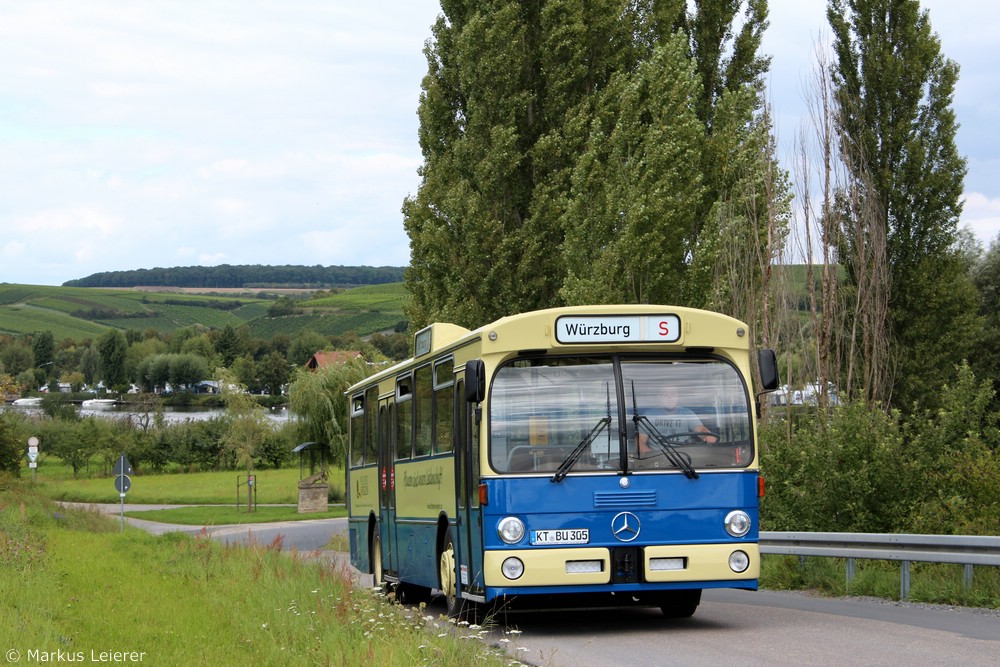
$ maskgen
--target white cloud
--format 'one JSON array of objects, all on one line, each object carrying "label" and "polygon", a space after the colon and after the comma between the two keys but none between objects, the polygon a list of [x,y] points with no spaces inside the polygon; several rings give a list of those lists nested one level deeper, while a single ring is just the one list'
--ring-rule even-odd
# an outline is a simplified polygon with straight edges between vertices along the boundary
[{"label": "white cloud", "polygon": [[[264,3],[217,0],[207,3],[36,0],[5,3],[0,29],[0,179],[1,281],[52,284],[98,272],[191,263],[348,264],[403,265],[410,257],[400,211],[403,199],[418,188],[417,104],[426,64],[422,49],[440,9],[439,0],[386,1],[310,0]],[[955,101],[960,123],[959,148],[971,156],[965,221],[994,235],[997,213],[973,202],[973,192],[994,203],[1000,196],[994,177],[1000,137],[991,131],[1000,79],[991,58],[1000,12],[992,3],[923,0],[946,53],[961,63],[962,75]],[[799,127],[803,76],[809,75],[815,41],[826,29],[825,3],[772,0],[764,50],[772,54],[771,95],[779,115],[779,143],[786,146]]]},{"label": "white cloud", "polygon": [[1000,233],[1000,196],[992,198],[978,192],[966,192],[965,201],[961,218],[962,225],[971,229],[975,235],[987,249]]}]

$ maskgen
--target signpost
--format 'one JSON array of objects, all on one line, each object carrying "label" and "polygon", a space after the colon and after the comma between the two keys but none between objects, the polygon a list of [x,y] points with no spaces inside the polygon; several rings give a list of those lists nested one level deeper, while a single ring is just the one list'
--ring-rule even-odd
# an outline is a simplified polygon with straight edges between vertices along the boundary
[{"label": "signpost", "polygon": [[124,502],[125,496],[131,486],[131,480],[130,475],[134,473],[133,469],[125,455],[121,454],[113,469],[113,473],[115,476],[115,487],[120,496],[121,510],[121,531],[124,532]]},{"label": "signpost", "polygon": [[35,482],[36,476],[39,439],[33,436],[28,439],[28,453],[29,467],[32,471],[32,481]]}]

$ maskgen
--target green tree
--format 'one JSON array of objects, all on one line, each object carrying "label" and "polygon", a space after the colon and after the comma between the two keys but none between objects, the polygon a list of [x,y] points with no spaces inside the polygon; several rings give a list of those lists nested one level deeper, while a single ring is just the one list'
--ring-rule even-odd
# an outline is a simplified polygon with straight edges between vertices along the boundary
[{"label": "green tree", "polygon": [[264,443],[274,431],[262,409],[228,370],[221,369],[217,378],[219,382],[227,414],[230,419],[229,429],[221,439],[223,451],[234,458],[237,466],[250,472],[253,468],[254,460]]},{"label": "green tree", "polygon": [[86,384],[91,385],[95,384],[99,377],[100,371],[100,355],[95,346],[89,345],[81,356],[80,363],[80,369],[84,376]]},{"label": "green tree", "polygon": [[6,372],[13,376],[17,376],[26,371],[32,371],[34,368],[34,357],[30,348],[20,342],[6,346],[0,354],[0,362]]},{"label": "green tree", "polygon": [[231,325],[227,324],[216,334],[214,339],[215,351],[219,356],[221,364],[226,367],[231,367],[235,359],[245,351],[239,336],[235,328]]},{"label": "green tree", "polygon": [[[290,343],[287,353],[288,364],[303,365],[318,351],[328,349],[329,345],[329,341],[322,335],[314,331],[302,331],[296,335]],[[280,352],[276,348],[275,352]]]},{"label": "green tree", "polygon": [[[976,353],[969,361],[977,377],[988,378],[1000,378],[1000,242],[995,238],[983,256],[974,256],[973,280],[980,296],[979,313],[985,323],[983,335],[976,349]],[[1000,410],[1000,402],[995,394],[992,403],[994,410]]]},{"label": "green tree", "polygon": [[371,369],[361,360],[353,360],[348,362],[314,370],[298,369],[289,388],[289,398],[292,412],[296,415],[296,435],[300,441],[310,441],[323,443],[329,446],[335,461],[345,460],[347,449],[346,437],[349,417],[348,400],[344,393],[350,386],[366,377]]},{"label": "green tree", "polygon": [[16,476],[20,476],[20,460],[25,450],[18,437],[16,431],[7,414],[0,412],[0,472],[6,472]]},{"label": "green tree", "polygon": [[85,420],[54,419],[43,421],[39,426],[39,437],[45,451],[58,457],[72,469],[74,478],[78,477],[80,471],[86,467],[97,451],[97,443],[93,438],[95,427],[93,423],[95,417],[89,417]]},{"label": "green tree", "polygon": [[869,229],[883,230],[885,262],[890,272],[888,315],[895,374],[892,402],[907,410],[913,404],[935,406],[940,389],[958,362],[968,355],[981,327],[976,317],[976,294],[955,241],[966,164],[955,146],[956,121],[952,101],[959,66],[941,54],[939,38],[932,32],[929,16],[916,0],[829,0],[828,17],[833,33],[836,58],[833,68],[834,93],[839,110],[837,117],[846,166],[879,218],[874,225],[845,225],[846,250],[841,254],[851,280],[856,282],[863,268],[851,260],[863,255],[848,248],[866,242]]},{"label": "green tree", "polygon": [[34,333],[31,339],[31,347],[34,358],[35,366],[44,370],[47,376],[54,374],[55,348],[54,337],[52,331],[43,331]]},{"label": "green tree", "polygon": [[159,354],[167,353],[168,345],[156,338],[143,338],[137,342],[129,344],[126,354],[126,371],[130,380],[141,386],[145,383],[143,368],[148,366],[147,360]]},{"label": "green tree", "polygon": [[14,377],[0,369],[0,400],[6,400],[15,397],[18,391],[16,381]]},{"label": "green tree", "polygon": [[560,293],[569,304],[680,302],[685,268],[693,248],[689,243],[695,212],[704,193],[698,165],[704,130],[690,102],[701,94],[693,64],[687,57],[687,43],[680,34],[660,48],[634,72],[623,72],[613,78],[599,101],[586,149],[573,173],[571,203],[568,207],[564,253],[568,274]]},{"label": "green tree", "polygon": [[196,354],[182,354],[178,355],[169,355],[169,381],[175,388],[186,387],[190,390],[194,384],[210,378],[208,364],[205,358]]},{"label": "green tree", "polygon": [[[406,313],[416,328],[438,319],[473,326],[513,312],[558,305],[566,301],[665,298],[649,287],[663,284],[672,272],[695,286],[670,289],[694,305],[706,304],[719,263],[720,246],[704,236],[724,233],[720,212],[708,223],[720,200],[734,200],[737,185],[748,179],[743,166],[759,171],[770,165],[766,153],[746,160],[746,138],[760,128],[762,77],[768,61],[757,54],[768,11],[765,0],[695,2],[690,14],[684,1],[552,0],[543,3],[447,1],[425,51],[429,65],[420,104],[420,141],[424,159],[418,193],[403,203],[404,223],[413,248],[405,282],[413,297]],[[631,285],[608,284],[608,276],[627,262]],[[612,218],[603,222],[577,201],[581,193]],[[628,232],[613,248],[595,245],[618,229]],[[603,277],[587,275],[586,262],[596,257]],[[759,192],[741,196],[742,207],[768,195]],[[655,251],[677,259],[651,266]],[[664,245],[644,246],[640,257],[629,256],[637,246],[650,241]],[[685,157],[684,165],[665,163],[671,157]],[[591,193],[586,187],[601,184],[601,192]],[[688,206],[682,214],[667,206]],[[674,118],[663,109],[681,110]]]},{"label": "green tree", "polygon": [[200,356],[207,361],[211,361],[215,353],[215,348],[208,334],[204,333],[186,339],[181,348],[180,352],[184,354],[195,354]]},{"label": "green tree", "polygon": [[125,363],[128,344],[124,335],[120,330],[112,329],[101,334],[96,341],[97,350],[100,356],[100,374],[106,388],[118,391],[123,390],[127,383],[126,367]]},{"label": "green tree", "polygon": [[257,376],[257,368],[253,358],[248,355],[244,355],[235,359],[229,368],[238,381],[253,392],[258,383]]},{"label": "green tree", "polygon": [[170,379],[170,360],[173,355],[167,354],[157,354],[142,359],[137,366],[135,372],[135,380],[146,392],[153,392],[165,388]]},{"label": "green tree", "polygon": [[289,297],[283,296],[278,298],[269,308],[267,313],[268,317],[280,317],[294,314],[296,307],[296,303]]},{"label": "green tree", "polygon": [[287,382],[290,374],[290,366],[286,358],[277,352],[271,352],[256,365],[258,379],[261,385],[267,388],[270,395],[277,396],[281,394],[282,388]]}]

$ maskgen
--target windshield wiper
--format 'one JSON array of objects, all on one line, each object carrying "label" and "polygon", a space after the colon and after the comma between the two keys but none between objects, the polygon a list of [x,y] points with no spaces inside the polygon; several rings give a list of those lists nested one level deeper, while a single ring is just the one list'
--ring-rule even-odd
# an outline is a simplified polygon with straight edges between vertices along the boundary
[{"label": "windshield wiper", "polygon": [[[568,472],[585,451],[602,431],[610,426],[612,420],[610,412],[610,390],[608,386],[608,414],[600,419],[591,430],[580,442],[559,466],[550,481],[554,483],[560,482],[566,477]],[[609,431],[609,448],[610,446],[610,429]]]},{"label": "windshield wiper", "polygon": [[638,437],[640,432],[645,433],[650,441],[657,445],[671,464],[681,470],[688,479],[698,479],[699,475],[690,462],[690,458],[685,453],[679,452],[670,443],[667,437],[661,434],[647,417],[639,414],[635,389],[633,381],[632,389],[634,413],[633,418],[636,429],[636,445],[638,449]]}]

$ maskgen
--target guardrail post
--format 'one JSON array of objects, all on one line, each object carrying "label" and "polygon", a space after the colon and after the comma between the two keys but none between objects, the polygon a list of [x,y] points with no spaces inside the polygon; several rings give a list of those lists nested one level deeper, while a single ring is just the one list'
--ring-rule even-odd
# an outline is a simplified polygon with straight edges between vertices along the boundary
[{"label": "guardrail post", "polygon": [[901,561],[900,574],[900,600],[904,600],[908,598],[910,586],[910,562],[906,560]]},{"label": "guardrail post", "polygon": [[850,589],[850,585],[855,577],[855,560],[852,556],[846,559],[846,583],[847,593],[849,594]]},{"label": "guardrail post", "polygon": [[973,580],[973,564],[964,564],[964,570],[963,585],[966,592],[972,588]]}]

